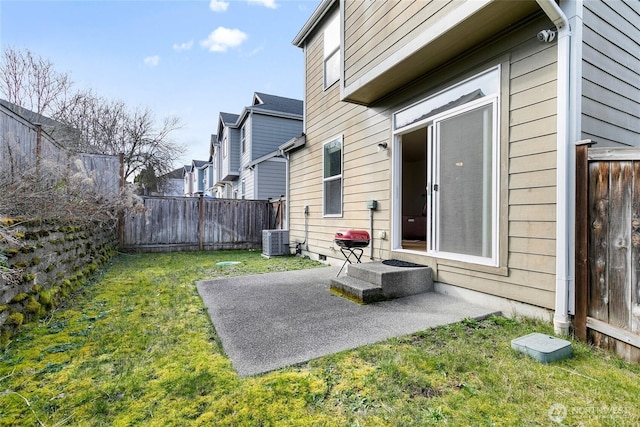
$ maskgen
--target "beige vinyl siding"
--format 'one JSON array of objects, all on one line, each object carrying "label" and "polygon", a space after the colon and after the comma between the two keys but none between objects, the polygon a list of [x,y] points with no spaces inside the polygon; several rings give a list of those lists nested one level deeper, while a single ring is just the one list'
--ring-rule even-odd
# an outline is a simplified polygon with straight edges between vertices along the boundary
[{"label": "beige vinyl siding", "polygon": [[506,297],[512,298],[516,287],[520,301],[550,308],[554,308],[555,276],[556,191],[556,69],[557,48],[555,44],[544,44],[531,42],[512,55],[509,128],[509,221],[508,258],[509,278],[516,286],[504,290]]},{"label": "beige vinyl siding", "polygon": [[412,40],[416,34],[425,31],[427,27],[464,2],[446,1],[419,1],[411,2],[403,0],[387,0],[385,1],[361,1],[347,2],[345,13],[347,25],[345,25],[345,42],[344,52],[346,85],[359,78],[368,70],[381,63],[396,51]]},{"label": "beige vinyl siding", "polygon": [[637,0],[602,1],[584,2],[582,110],[582,138],[596,140],[599,146],[631,145],[640,146],[640,10]]},{"label": "beige vinyl siding", "polygon": [[[390,135],[388,117],[359,106],[339,101],[339,84],[323,91],[322,76],[323,41],[321,32],[305,46],[306,68],[306,116],[305,131],[308,145],[293,153],[290,169],[291,208],[290,213],[291,242],[304,242],[304,205],[309,206],[309,218],[308,243],[310,251],[335,258],[342,257],[333,241],[335,231],[348,228],[368,228],[369,212],[366,208],[366,201],[372,199],[378,200],[379,208],[375,213],[374,229],[389,231],[390,164],[386,152],[378,153],[377,142],[388,142]],[[322,144],[339,135],[343,135],[343,216],[338,218],[323,218],[322,165]]]},{"label": "beige vinyl siding", "polygon": [[[322,34],[309,38],[305,47],[306,69],[306,146],[292,153],[290,167],[291,199],[290,226],[292,243],[305,240],[303,206],[309,205],[307,244],[310,252],[338,259],[342,258],[333,241],[334,232],[344,228],[368,229],[369,219],[366,200],[376,199],[379,207],[374,216],[374,259],[395,258],[432,265],[438,281],[548,308],[554,308],[555,276],[556,146],[556,45],[537,42],[536,35],[540,28],[550,28],[547,18],[539,17],[511,34],[447,67],[411,88],[400,92],[374,108],[368,108],[339,101],[339,87],[333,87],[324,92],[322,82]],[[500,229],[504,231],[500,241],[502,248],[499,268],[441,259],[399,251],[391,251],[390,240],[377,240],[379,231],[391,232],[392,168],[392,140],[391,119],[392,113],[496,64],[506,62],[502,72],[507,74],[501,98],[503,115],[501,119],[501,196]],[[344,136],[343,155],[343,216],[339,218],[322,218],[322,144],[339,134]],[[346,2],[346,16],[358,15],[360,20],[374,19],[373,12],[387,2]],[[347,35],[360,25],[348,20],[346,27]],[[389,151],[378,151],[377,144],[383,142],[390,144]],[[369,247],[363,259],[369,260]]]},{"label": "beige vinyl siding", "polygon": [[546,25],[539,20],[522,29],[519,33],[510,35],[511,47],[508,40],[503,40],[489,51],[495,56],[502,52],[509,52],[509,86],[507,94],[503,93],[502,103],[507,98],[509,116],[500,118],[507,121],[507,135],[502,135],[502,143],[508,142],[508,157],[501,173],[508,176],[506,194],[508,205],[506,211],[500,214],[508,220],[507,237],[501,240],[501,244],[507,245],[506,260],[500,260],[507,268],[500,273],[492,273],[491,269],[453,261],[437,260],[437,281],[553,309],[555,298],[556,168],[556,44],[541,44],[535,40],[536,28]]}]

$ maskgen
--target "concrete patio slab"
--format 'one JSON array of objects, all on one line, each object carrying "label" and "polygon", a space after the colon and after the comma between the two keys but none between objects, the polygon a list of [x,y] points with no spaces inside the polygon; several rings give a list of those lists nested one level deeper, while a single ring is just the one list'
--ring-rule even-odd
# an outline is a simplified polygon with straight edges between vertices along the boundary
[{"label": "concrete patio slab", "polygon": [[239,375],[246,376],[258,374],[360,346],[377,342],[393,337],[413,333],[432,327],[456,322],[469,317],[479,319],[498,312],[448,296],[432,292],[366,305],[359,305],[329,292],[329,283],[339,270],[336,266],[322,268],[201,281],[197,282],[197,288],[207,308],[225,351]]}]

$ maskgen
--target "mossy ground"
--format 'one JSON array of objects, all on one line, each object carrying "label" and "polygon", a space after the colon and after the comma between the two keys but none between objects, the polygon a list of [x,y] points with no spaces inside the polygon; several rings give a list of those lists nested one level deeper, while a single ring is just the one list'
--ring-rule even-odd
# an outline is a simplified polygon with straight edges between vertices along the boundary
[{"label": "mossy ground", "polygon": [[[480,322],[470,320],[317,359],[308,363],[249,378],[239,378],[224,353],[194,284],[197,279],[314,267],[318,264],[299,258],[290,257],[265,260],[258,252],[223,251],[195,253],[120,255],[92,283],[82,288],[66,305],[38,324],[27,325],[0,354],[0,425],[159,426],[398,426],[431,425],[479,426],[533,426],[556,425],[554,419],[570,426],[640,426],[640,407],[636,404],[640,391],[640,367],[626,364],[610,354],[573,342],[575,358],[544,366],[510,349],[510,339],[536,331],[551,333],[549,324],[493,318]],[[218,261],[241,261],[234,266],[216,266]]]}]

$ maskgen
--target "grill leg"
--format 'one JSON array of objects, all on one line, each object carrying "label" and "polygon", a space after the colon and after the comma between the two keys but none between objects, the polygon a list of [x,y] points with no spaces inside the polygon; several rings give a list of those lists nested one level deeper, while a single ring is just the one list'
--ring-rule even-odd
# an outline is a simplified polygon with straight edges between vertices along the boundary
[{"label": "grill leg", "polygon": [[352,255],[356,258],[356,263],[361,263],[361,258],[363,253],[363,249],[361,248],[347,248],[347,249],[346,253],[344,248],[340,248],[340,249],[342,253],[345,258],[345,260],[338,273],[336,277],[338,277],[346,264],[348,263],[351,264],[352,262],[350,259]]}]

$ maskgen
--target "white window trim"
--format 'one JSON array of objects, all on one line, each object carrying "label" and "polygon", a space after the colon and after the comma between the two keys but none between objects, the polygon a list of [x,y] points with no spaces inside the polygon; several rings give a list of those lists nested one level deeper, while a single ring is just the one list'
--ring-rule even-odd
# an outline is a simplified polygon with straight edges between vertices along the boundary
[{"label": "white window trim", "polygon": [[247,124],[243,125],[240,132],[241,134],[241,154],[245,154],[246,150],[246,125]]},{"label": "white window trim", "polygon": [[[392,163],[393,167],[392,184],[393,197],[392,226],[393,233],[392,244],[392,251],[431,256],[438,259],[452,260],[494,267],[498,267],[500,262],[500,208],[500,154],[501,150],[500,97],[499,93],[490,94],[480,99],[458,106],[435,115],[397,129],[395,127],[395,114],[417,105],[426,100],[437,96],[493,71],[498,71],[498,78],[501,79],[501,67],[497,66],[485,71],[447,88],[395,112],[391,116],[393,133],[392,142]],[[427,252],[407,249],[402,248],[402,220],[401,216],[402,194],[402,179],[400,173],[402,165],[402,151],[401,136],[421,128],[427,127],[431,123],[469,111],[484,105],[493,105],[493,127],[494,131],[492,149],[492,191],[494,196],[492,202],[492,228],[494,232],[494,238],[492,242],[492,256],[488,258],[454,253],[440,252],[429,246]],[[427,245],[431,245],[432,240],[430,223],[427,229]],[[431,202],[428,206],[428,218],[433,215]],[[432,171],[433,165],[428,165],[430,175]]]},{"label": "white window trim", "polygon": [[[440,258],[498,267],[499,220],[498,216],[499,198],[498,185],[500,173],[498,153],[500,153],[499,124],[499,98],[496,96],[489,96],[453,109],[433,117],[433,122],[440,121],[486,106],[492,105],[493,117],[492,123],[493,129],[492,154],[492,166],[491,189],[492,193],[491,216],[491,228],[495,231],[491,249],[492,257],[485,257],[439,251],[436,247],[439,240],[438,232],[432,237],[432,241],[427,243],[431,245],[428,251],[429,255]],[[441,211],[437,209],[435,222],[439,224]]]},{"label": "white window trim", "polygon": [[[344,142],[343,135],[338,135],[329,139],[323,143],[322,154],[323,157],[322,162],[322,205],[323,217],[328,218],[342,218],[344,211],[344,182],[343,178],[344,172]],[[341,166],[341,172],[339,175],[335,175],[329,178],[324,178],[325,158],[325,146],[330,143],[335,142],[333,141],[339,140],[341,148],[341,154],[340,158]],[[337,180],[337,179],[341,179],[340,204],[340,214],[326,214],[325,197],[325,182]]]}]

